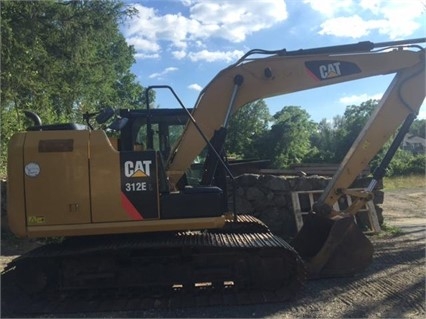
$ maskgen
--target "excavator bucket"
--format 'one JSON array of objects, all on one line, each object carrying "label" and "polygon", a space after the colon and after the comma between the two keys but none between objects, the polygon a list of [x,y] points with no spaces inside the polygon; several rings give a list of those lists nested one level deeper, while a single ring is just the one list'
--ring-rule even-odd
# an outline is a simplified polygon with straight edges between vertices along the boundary
[{"label": "excavator bucket", "polygon": [[316,214],[310,214],[307,217],[302,228],[294,240],[293,245],[295,249],[305,261],[308,272],[309,278],[338,277],[353,275],[365,269],[372,262],[373,248],[372,244],[365,236],[355,223],[353,216],[336,216],[332,218],[322,217]]}]

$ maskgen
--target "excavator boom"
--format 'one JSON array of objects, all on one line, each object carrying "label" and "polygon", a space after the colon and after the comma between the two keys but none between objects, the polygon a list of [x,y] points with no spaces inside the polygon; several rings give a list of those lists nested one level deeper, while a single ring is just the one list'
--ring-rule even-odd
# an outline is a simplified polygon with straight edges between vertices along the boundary
[{"label": "excavator boom", "polygon": [[[250,102],[260,99],[369,77],[394,73],[398,73],[398,78],[409,77],[410,72],[415,73],[424,69],[424,49],[418,46],[414,46],[413,43],[426,42],[426,38],[403,41],[383,43],[384,48],[378,49],[381,45],[374,45],[371,41],[353,45],[293,51],[288,52],[284,50],[273,51],[251,50],[252,54],[267,54],[271,56],[249,59],[249,53],[236,63],[218,73],[200,94],[193,112],[193,116],[207,137],[211,138],[215,130],[223,125],[230,112],[234,113],[241,107]],[[175,146],[167,165],[167,173],[172,184],[176,184],[206,144],[197,132],[193,123],[188,122],[184,132],[179,141]],[[404,116],[410,109],[406,110],[395,119],[384,137],[376,143],[382,145]],[[406,88],[405,91],[409,90],[416,91],[418,96],[422,96],[424,78],[419,74],[412,82],[418,80],[415,88]],[[398,100],[398,93],[393,93],[397,95],[390,98],[389,105]],[[415,104],[414,110],[419,108],[418,100],[411,102],[411,97],[409,102]],[[398,85],[394,83],[388,91]],[[377,153],[372,150],[371,155]],[[404,92],[405,96],[410,92]]]}]

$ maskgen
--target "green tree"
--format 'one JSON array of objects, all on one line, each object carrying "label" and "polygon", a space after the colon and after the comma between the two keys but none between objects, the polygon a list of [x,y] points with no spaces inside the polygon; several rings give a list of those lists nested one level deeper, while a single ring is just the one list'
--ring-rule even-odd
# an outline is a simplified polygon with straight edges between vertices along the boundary
[{"label": "green tree", "polygon": [[378,100],[369,99],[371,100],[363,102],[358,106],[354,105],[347,106],[341,121],[338,122],[336,126],[336,138],[335,161],[340,162],[344,157],[363,128],[367,122],[375,108],[376,108],[378,104]]},{"label": "green tree", "polygon": [[44,122],[71,121],[81,121],[81,114],[87,111],[91,112],[106,106],[128,108],[140,107],[144,99],[143,89],[130,69],[134,61],[134,48],[128,45],[119,29],[119,23],[134,13],[133,9],[118,1],[1,1],[1,36],[2,40],[1,53],[1,135],[2,139],[1,154],[1,161],[4,165],[6,158],[6,145],[11,135],[25,126],[22,114],[23,110],[29,109],[38,113]]},{"label": "green tree", "polygon": [[[311,143],[317,147],[317,151],[310,154],[305,160],[307,162],[332,162],[337,163],[341,161],[365,125],[378,104],[378,100],[369,100],[358,106],[355,105],[347,106],[344,115],[335,117],[331,123],[324,119],[319,123],[316,131],[311,135]],[[392,160],[387,171],[387,176],[417,173],[424,173],[425,169],[425,158],[424,154],[414,155],[406,151],[399,149]],[[383,147],[381,151],[376,155],[370,163],[370,167],[373,169],[378,166],[388,150],[392,140],[391,138]],[[410,133],[419,136],[424,135],[425,125],[426,120],[415,120],[410,130]]]},{"label": "green tree", "polygon": [[412,135],[418,136],[424,138],[426,138],[426,119],[416,119],[413,123],[410,129],[409,133],[414,134]]},{"label": "green tree", "polygon": [[322,119],[318,124],[316,130],[313,131],[310,138],[311,144],[313,147],[312,151],[305,157],[304,162],[313,163],[334,163],[336,160],[337,145],[336,141],[338,140],[337,130],[336,128],[342,120],[342,116],[335,116],[332,121],[326,119]]},{"label": "green tree", "polygon": [[238,110],[233,116],[230,121],[226,141],[225,148],[229,153],[237,155],[238,157],[247,158],[255,156],[256,152],[254,149],[253,141],[266,132],[268,128],[268,124],[270,119],[270,115],[266,104],[263,100],[259,100],[248,104]]},{"label": "green tree", "polygon": [[311,120],[309,114],[299,106],[287,106],[273,116],[274,122],[269,131],[256,140],[255,144],[259,153],[259,156],[271,159],[274,167],[286,167],[292,164],[301,162],[311,150],[311,146],[310,137],[312,133],[316,128],[316,124]]},{"label": "green tree", "polygon": [[[346,134],[340,134],[343,138],[338,142],[340,149],[345,152],[337,153],[337,158],[342,159],[349,149],[353,142],[359,134],[369,118],[378,104],[378,100],[369,100],[358,106],[348,106],[344,114],[344,119],[342,127],[339,129]],[[417,174],[424,174],[425,170],[425,158],[424,154],[416,155],[401,149],[398,149],[389,165],[387,172],[388,176],[396,175]],[[383,147],[380,152],[376,155],[370,163],[371,168],[373,169],[378,166],[388,150],[394,138],[391,138]],[[425,136],[425,120],[415,120],[410,129],[410,133],[416,135],[421,136]]]},{"label": "green tree", "polygon": [[342,160],[370,117],[378,102],[377,100],[369,100],[360,104],[347,106],[343,115],[335,116],[331,121],[324,119],[319,122],[316,130],[312,132],[311,138],[311,142],[316,148],[305,158],[305,162],[319,162],[338,163],[342,161]]},{"label": "green tree", "polygon": [[[394,156],[389,164],[386,171],[386,176],[400,176],[414,174],[420,174],[424,175],[426,172],[426,154],[414,154],[408,151],[399,148],[396,152]],[[379,165],[387,151],[392,141],[388,141],[380,153],[371,161],[370,165],[373,170]]]}]

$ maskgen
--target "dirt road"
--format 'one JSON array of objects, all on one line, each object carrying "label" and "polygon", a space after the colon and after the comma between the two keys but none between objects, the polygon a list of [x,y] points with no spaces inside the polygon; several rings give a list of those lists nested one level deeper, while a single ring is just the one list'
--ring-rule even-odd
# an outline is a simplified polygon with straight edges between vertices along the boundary
[{"label": "dirt road", "polygon": [[[90,312],[80,313],[56,313],[54,317],[168,317],[194,317],[198,318],[213,317],[241,317],[288,318],[420,318],[426,317],[425,292],[425,209],[426,189],[407,189],[403,190],[385,192],[385,200],[383,206],[383,213],[386,224],[397,227],[393,234],[369,236],[375,247],[374,261],[372,265],[363,273],[355,277],[348,278],[315,280],[307,282],[305,288],[291,302],[237,306],[194,307],[168,310],[161,307],[155,307],[149,310],[119,311],[105,313]],[[4,264],[13,256],[2,256],[1,260]],[[53,315],[48,313],[38,317],[50,317]]]},{"label": "dirt road", "polygon": [[406,234],[418,235],[420,237],[425,237],[426,215],[426,193],[425,189],[419,188],[415,188],[411,189],[405,189],[394,191],[389,191],[385,193],[385,200],[383,204],[385,218],[387,224],[398,227]]}]

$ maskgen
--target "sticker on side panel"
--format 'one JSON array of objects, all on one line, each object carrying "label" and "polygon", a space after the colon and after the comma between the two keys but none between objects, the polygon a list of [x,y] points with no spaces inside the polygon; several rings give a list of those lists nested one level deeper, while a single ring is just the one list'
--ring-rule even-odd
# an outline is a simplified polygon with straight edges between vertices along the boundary
[{"label": "sticker on side panel", "polygon": [[28,216],[28,217],[27,221],[28,225],[36,225],[45,224],[45,217],[43,216]]},{"label": "sticker on side panel", "polygon": [[361,69],[355,63],[344,61],[322,60],[318,60],[316,61],[309,61],[305,62],[305,65],[308,70],[308,72],[312,75],[314,79],[322,81],[344,76],[360,73]]},{"label": "sticker on side panel", "polygon": [[25,166],[25,174],[30,177],[35,177],[39,175],[40,173],[40,167],[37,163],[33,162],[31,162],[26,165]]}]

